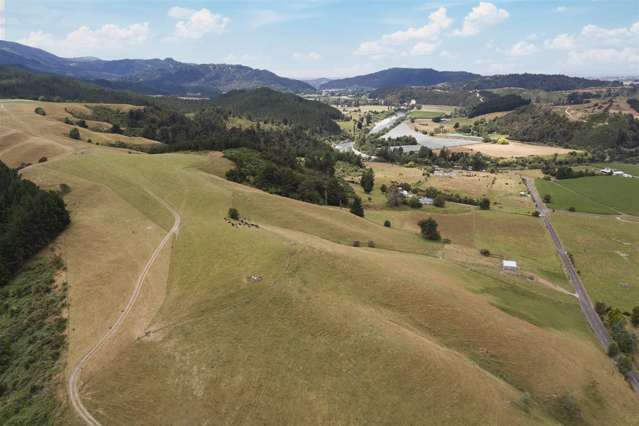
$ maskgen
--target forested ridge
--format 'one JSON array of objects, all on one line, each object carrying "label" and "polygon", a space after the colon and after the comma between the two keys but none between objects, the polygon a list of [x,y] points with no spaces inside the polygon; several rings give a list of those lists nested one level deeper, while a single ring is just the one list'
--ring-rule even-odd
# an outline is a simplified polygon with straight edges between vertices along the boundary
[{"label": "forested ridge", "polygon": [[270,120],[293,126],[300,126],[319,133],[329,133],[336,134],[340,132],[340,127],[333,121],[342,118],[342,113],[337,109],[324,103],[305,99],[295,95],[280,92],[266,88],[248,90],[234,90],[218,97],[213,100],[214,104],[230,111],[235,114],[262,121]]},{"label": "forested ridge", "polygon": [[70,224],[70,219],[64,203],[60,195],[54,192],[41,190],[33,183],[20,177],[16,171],[7,167],[4,163],[0,162],[0,286],[6,284],[10,278],[24,263],[58,236]]},{"label": "forested ridge", "polygon": [[586,121],[572,121],[546,107],[535,105],[527,105],[489,123],[490,130],[500,133],[505,133],[514,139],[530,142],[557,145],[570,148],[587,150],[601,159],[614,160],[626,160],[639,159],[639,121],[629,114],[613,113],[604,112],[590,116]]},{"label": "forested ridge", "polygon": [[509,111],[530,103],[530,100],[525,99],[517,95],[505,95],[492,98],[480,103],[469,109],[468,116],[472,118],[480,115],[497,112]]}]

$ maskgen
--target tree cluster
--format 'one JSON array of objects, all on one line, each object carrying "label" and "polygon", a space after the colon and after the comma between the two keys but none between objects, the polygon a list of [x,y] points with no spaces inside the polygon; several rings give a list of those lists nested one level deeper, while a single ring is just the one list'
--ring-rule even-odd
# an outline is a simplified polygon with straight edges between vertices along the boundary
[{"label": "tree cluster", "polygon": [[54,239],[67,227],[70,222],[69,216],[62,198],[56,193],[39,189],[35,184],[27,180],[22,179],[15,170],[8,168],[4,163],[0,162],[0,286],[5,285],[11,276],[30,258]]}]

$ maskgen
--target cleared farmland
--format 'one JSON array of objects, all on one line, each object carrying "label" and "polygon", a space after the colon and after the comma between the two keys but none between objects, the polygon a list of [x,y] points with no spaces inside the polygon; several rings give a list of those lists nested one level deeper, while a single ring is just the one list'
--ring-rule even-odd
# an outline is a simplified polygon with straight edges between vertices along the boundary
[{"label": "cleared farmland", "polygon": [[[371,220],[359,218],[342,209],[317,206],[263,193],[218,177],[230,164],[218,156],[185,154],[129,155],[125,151],[72,142],[70,154],[24,173],[48,189],[67,182],[72,188],[66,199],[75,221],[58,243],[67,264],[70,294],[69,364],[104,331],[119,312],[145,260],[172,221],[170,213],[146,192],[151,191],[180,211],[183,225],[179,236],[154,267],[139,302],[123,330],[83,373],[82,397],[93,414],[104,424],[194,424],[205,418],[231,423],[432,423],[437,418],[441,424],[558,424],[570,417],[562,402],[568,397],[579,409],[580,421],[595,424],[629,424],[639,416],[635,397],[604,353],[596,346],[572,296],[501,273],[478,259],[463,259],[464,243],[456,256],[451,248],[421,240],[414,229],[386,228]],[[477,244],[493,244],[496,250],[519,250],[494,232],[510,219],[494,212],[476,216],[487,232]],[[223,220],[229,207],[235,207],[255,227],[233,226]],[[531,236],[538,223],[531,220],[513,223],[510,232]],[[375,241],[377,248],[351,247],[354,239]],[[31,114],[29,126],[48,119]]]},{"label": "cleared farmland", "polygon": [[624,213],[634,215],[639,215],[639,179],[633,178],[625,178],[617,176],[597,176],[572,179],[566,179],[559,181],[546,181],[542,179],[537,179],[536,184],[542,196],[550,195],[552,200],[548,207],[566,210],[573,206],[576,211],[589,213],[606,214]]}]

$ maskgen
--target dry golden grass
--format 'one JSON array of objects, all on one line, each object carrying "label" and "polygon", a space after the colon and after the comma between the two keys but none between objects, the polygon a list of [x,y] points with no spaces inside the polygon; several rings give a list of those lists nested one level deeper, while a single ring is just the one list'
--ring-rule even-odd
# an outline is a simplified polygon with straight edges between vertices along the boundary
[{"label": "dry golden grass", "polygon": [[[148,254],[172,222],[171,214],[145,192],[151,190],[179,210],[184,224],[172,247],[156,265],[130,321],[83,375],[82,397],[93,414],[104,424],[201,424],[210,419],[223,424],[389,424],[556,424],[564,421],[558,397],[570,394],[580,407],[584,422],[592,424],[631,424],[639,415],[636,399],[605,354],[595,345],[574,298],[548,288],[522,284],[520,278],[491,271],[492,263],[464,262],[464,251],[480,244],[492,244],[496,250],[539,250],[538,222],[518,220],[497,211],[460,214],[461,222],[441,227],[459,239],[459,255],[447,257],[446,248],[420,240],[414,229],[384,228],[373,220],[359,218],[340,209],[317,206],[266,194],[222,179],[203,170],[219,172],[229,165],[224,159],[199,155],[121,155],[121,151],[95,147],[84,155],[70,155],[24,173],[50,189],[63,181],[73,188],[67,198],[74,224],[57,242],[67,263],[70,289],[70,361],[116,317]],[[234,228],[223,220],[230,206],[261,228]],[[477,222],[473,241],[464,242],[466,216]],[[353,248],[351,241],[374,239],[378,248]],[[247,279],[253,273],[263,277],[258,283]],[[524,391],[530,395],[531,404],[524,405]],[[525,238],[529,247],[514,247]]]}]

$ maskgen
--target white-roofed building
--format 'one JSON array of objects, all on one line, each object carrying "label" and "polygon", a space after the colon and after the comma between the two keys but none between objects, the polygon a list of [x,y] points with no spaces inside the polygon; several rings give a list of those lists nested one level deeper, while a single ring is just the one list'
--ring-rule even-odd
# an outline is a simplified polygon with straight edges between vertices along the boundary
[{"label": "white-roofed building", "polygon": [[516,261],[512,260],[502,260],[502,270],[514,272],[518,270],[518,265]]}]

